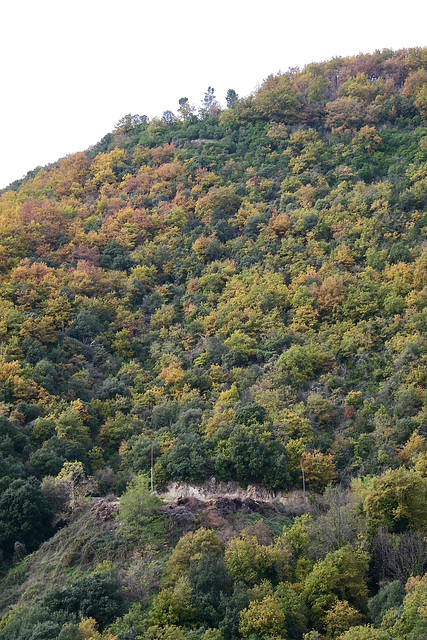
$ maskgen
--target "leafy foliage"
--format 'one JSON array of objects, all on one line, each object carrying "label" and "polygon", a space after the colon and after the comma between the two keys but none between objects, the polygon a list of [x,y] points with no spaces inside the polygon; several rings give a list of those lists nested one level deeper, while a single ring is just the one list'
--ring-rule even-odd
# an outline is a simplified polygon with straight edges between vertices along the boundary
[{"label": "leafy foliage", "polygon": [[[427,197],[427,50],[415,48],[338,58],[267,77],[251,95],[241,98],[230,88],[223,110],[209,85],[199,110],[182,96],[177,112],[151,119],[129,113],[96,146],[35,171],[0,194],[0,518],[1,571],[19,572],[20,563],[53,532],[52,520],[72,529],[90,494],[122,494],[117,523],[110,521],[111,557],[119,563],[116,543],[132,556],[122,573],[130,600],[141,596],[140,608],[122,616],[118,636],[217,640],[256,636],[351,638],[421,637],[423,625],[427,458],[426,432]],[[280,537],[263,540],[239,528],[227,512],[220,517],[221,526],[237,526],[227,534],[204,527],[220,525],[189,519],[168,559],[164,506],[148,491],[145,475],[152,465],[157,490],[172,482],[200,484],[212,476],[224,482],[261,484],[271,492],[306,491],[300,506],[286,505],[291,518]],[[124,610],[115,590],[96,578],[93,599],[104,603],[98,611],[87,606],[82,588],[68,582],[55,596],[55,616],[41,595],[32,605],[10,609],[1,622],[7,637],[70,637],[97,637]],[[142,560],[156,548],[166,565],[161,589],[154,559]],[[71,568],[77,550],[63,560]],[[369,585],[371,620],[366,622]]]},{"label": "leafy foliage", "polygon": [[122,526],[121,532],[125,538],[134,543],[145,544],[149,543],[154,544],[159,544],[164,536],[167,525],[167,521],[161,510],[162,503],[155,495],[151,494],[148,488],[148,478],[143,474],[138,474],[127,488],[126,492],[122,495],[117,520]]},{"label": "leafy foliage", "polygon": [[23,545],[27,551],[32,551],[46,538],[50,535],[53,515],[46,499],[40,489],[39,483],[34,477],[27,480],[18,479],[13,481],[0,497],[0,547],[5,555],[12,554],[16,542]]}]

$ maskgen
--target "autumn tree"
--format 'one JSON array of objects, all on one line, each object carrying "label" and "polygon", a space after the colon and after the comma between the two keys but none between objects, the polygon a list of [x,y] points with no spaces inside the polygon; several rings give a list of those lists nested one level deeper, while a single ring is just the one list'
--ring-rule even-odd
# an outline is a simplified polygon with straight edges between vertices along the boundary
[{"label": "autumn tree", "polygon": [[301,457],[301,469],[304,473],[305,482],[309,488],[318,489],[323,488],[335,480],[337,475],[332,454],[323,454],[319,451],[310,452],[306,450]]}]

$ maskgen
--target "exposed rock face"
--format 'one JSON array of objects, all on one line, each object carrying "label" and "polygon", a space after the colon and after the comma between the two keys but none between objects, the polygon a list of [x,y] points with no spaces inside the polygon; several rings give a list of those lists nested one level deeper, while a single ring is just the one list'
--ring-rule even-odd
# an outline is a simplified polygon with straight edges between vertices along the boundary
[{"label": "exposed rock face", "polygon": [[272,501],[276,499],[275,494],[265,488],[254,485],[249,485],[245,490],[236,482],[226,482],[218,481],[213,477],[200,486],[189,485],[185,483],[171,483],[162,495],[163,498],[174,500],[185,497],[194,497],[204,501],[219,497],[238,498],[243,500],[250,498],[255,500]]},{"label": "exposed rock face", "polygon": [[191,485],[184,483],[171,483],[165,492],[158,495],[169,504],[164,507],[165,512],[170,518],[170,533],[187,531],[199,526],[203,526],[215,529],[227,528],[227,516],[244,512],[257,514],[265,516],[277,513],[279,505],[283,505],[281,511],[289,517],[295,517],[307,512],[307,505],[302,491],[282,492],[275,494],[263,487],[250,484],[245,490],[236,482],[227,482],[217,481],[214,477],[200,486]]},{"label": "exposed rock face", "polygon": [[291,508],[294,507],[299,509],[304,501],[303,492],[298,490],[293,490],[290,492],[273,492],[259,485],[248,485],[246,489],[236,482],[225,482],[216,480],[216,478],[212,477],[201,485],[190,485],[186,483],[170,483],[165,491],[158,495],[165,500],[177,500],[181,498],[193,497],[203,501],[222,498],[240,498],[243,502],[250,498],[255,501],[272,502],[280,503],[286,505]]}]

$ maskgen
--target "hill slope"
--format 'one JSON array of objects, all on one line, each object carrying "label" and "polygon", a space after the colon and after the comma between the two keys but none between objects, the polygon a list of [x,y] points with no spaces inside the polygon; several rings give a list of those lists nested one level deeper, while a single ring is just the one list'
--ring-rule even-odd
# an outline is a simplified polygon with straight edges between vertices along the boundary
[{"label": "hill slope", "polygon": [[[239,99],[232,90],[227,93],[228,109],[221,111],[211,90],[198,113],[182,98],[178,115],[167,112],[158,120],[125,115],[113,132],[87,152],[71,155],[15,184],[0,196],[0,431],[2,435],[0,454],[0,544],[6,570],[18,542],[31,552],[52,533],[51,522],[67,521],[82,495],[122,493],[134,474],[149,471],[153,454],[155,486],[161,489],[171,481],[201,483],[214,475],[218,480],[260,484],[272,491],[300,488],[321,493],[331,482],[348,487],[352,479],[360,478],[354,493],[363,507],[363,533],[375,565],[374,537],[381,529],[411,545],[426,527],[427,463],[426,444],[427,194],[427,49],[410,49],[339,58],[268,78],[252,95]],[[279,578],[298,584],[307,606],[315,609],[307,571],[332,548],[312,542],[305,569]],[[336,598],[366,615],[366,581],[361,601],[351,601],[336,586]],[[329,629],[324,608],[309,621],[318,633],[339,634]],[[380,581],[398,575],[391,570],[385,577],[371,562],[369,586],[374,594]],[[268,633],[248,623],[239,634]],[[367,621],[348,610],[340,613],[355,623]],[[16,504],[28,504],[28,511],[16,512]],[[337,614],[334,597],[326,609]],[[219,626],[215,615],[207,626]],[[353,532],[347,540],[357,547]],[[416,571],[424,573],[424,559]]]}]

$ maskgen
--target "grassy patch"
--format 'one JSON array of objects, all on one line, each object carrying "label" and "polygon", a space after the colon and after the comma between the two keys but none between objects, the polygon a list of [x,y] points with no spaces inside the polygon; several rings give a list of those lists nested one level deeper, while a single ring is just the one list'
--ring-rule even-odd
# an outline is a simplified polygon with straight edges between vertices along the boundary
[{"label": "grassy patch", "polygon": [[94,570],[97,564],[109,559],[117,561],[120,556],[120,545],[117,540],[113,529],[103,526],[95,514],[88,507],[76,520],[59,531],[41,546],[37,551],[23,559],[20,563],[12,567],[0,583],[0,612],[19,600],[28,601],[45,595],[48,590],[65,584],[89,571]]},{"label": "grassy patch", "polygon": [[265,525],[269,528],[275,537],[282,535],[283,527],[292,524],[292,519],[280,513],[275,514],[270,516],[264,516],[257,513],[247,514],[245,521],[245,526],[249,526],[255,524],[260,521],[263,521]]}]

